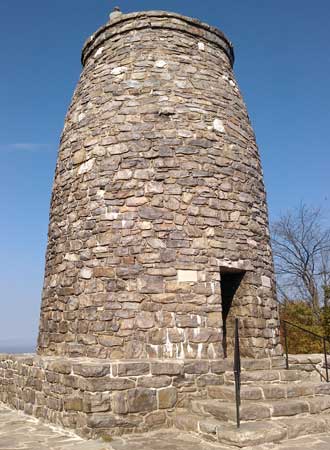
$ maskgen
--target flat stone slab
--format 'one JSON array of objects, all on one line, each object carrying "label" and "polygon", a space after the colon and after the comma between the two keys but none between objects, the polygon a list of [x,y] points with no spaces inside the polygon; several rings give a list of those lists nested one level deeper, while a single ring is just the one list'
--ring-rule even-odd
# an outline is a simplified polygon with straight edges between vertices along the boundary
[{"label": "flat stone slab", "polygon": [[[230,447],[220,444],[204,442],[196,435],[176,430],[166,430],[137,435],[129,435],[106,442],[99,440],[84,440],[73,433],[54,426],[42,423],[36,419],[0,405],[0,450],[7,450],[122,450],[229,450],[238,447]],[[245,450],[300,450],[304,448],[310,450],[330,450],[330,433],[309,437],[304,437],[280,444],[269,444],[258,446],[246,447]]]},{"label": "flat stone slab", "polygon": [[304,449],[309,450],[329,450],[330,446],[330,434],[325,434],[311,437],[303,437],[290,441],[280,444],[268,444],[259,446],[247,447],[243,450],[300,450]]},{"label": "flat stone slab", "polygon": [[5,450],[113,450],[215,450],[229,450],[226,446],[215,446],[204,441],[195,435],[175,430],[170,430],[151,432],[146,434],[130,435],[119,438],[115,438],[109,442],[98,440],[85,440],[76,435],[72,431],[67,431],[55,426],[43,423],[36,419],[20,412],[14,411],[0,405],[0,449]]}]

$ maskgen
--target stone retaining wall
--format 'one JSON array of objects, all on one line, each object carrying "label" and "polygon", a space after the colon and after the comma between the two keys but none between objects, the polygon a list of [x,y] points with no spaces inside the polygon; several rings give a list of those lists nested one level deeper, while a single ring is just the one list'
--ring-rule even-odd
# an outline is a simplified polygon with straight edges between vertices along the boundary
[{"label": "stone retaining wall", "polygon": [[144,431],[160,427],[172,426],[171,413],[177,407],[187,406],[191,398],[207,398],[207,386],[223,384],[225,371],[233,369],[231,361],[177,361],[115,361],[93,360],[86,358],[79,359],[51,357],[41,357],[34,355],[0,355],[0,400],[14,408],[34,416],[65,427],[75,429],[78,434],[88,437],[97,437],[109,434],[116,435],[136,431]]}]

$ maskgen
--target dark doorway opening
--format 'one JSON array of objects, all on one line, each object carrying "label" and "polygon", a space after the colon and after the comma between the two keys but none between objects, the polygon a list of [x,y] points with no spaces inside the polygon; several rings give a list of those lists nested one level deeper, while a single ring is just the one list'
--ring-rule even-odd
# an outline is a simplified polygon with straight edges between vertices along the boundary
[{"label": "dark doorway opening", "polygon": [[237,295],[240,285],[245,274],[245,271],[234,270],[227,268],[221,268],[220,274],[221,276],[221,288],[222,308],[223,330],[223,342],[222,340],[224,357],[227,358],[228,355],[232,353],[233,349],[234,329],[234,323],[235,319],[239,314],[239,296]]}]

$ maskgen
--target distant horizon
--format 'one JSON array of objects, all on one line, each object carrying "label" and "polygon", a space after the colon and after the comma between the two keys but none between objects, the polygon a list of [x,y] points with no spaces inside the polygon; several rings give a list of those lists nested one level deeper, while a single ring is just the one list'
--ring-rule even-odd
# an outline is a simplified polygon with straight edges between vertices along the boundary
[{"label": "distant horizon", "polygon": [[25,343],[29,344],[36,343],[36,338],[35,336],[31,336],[27,338],[26,336],[20,336],[16,337],[0,337],[0,348],[2,345],[11,344],[20,344]]},{"label": "distant horizon", "polygon": [[16,342],[12,340],[8,340],[8,341],[1,339],[0,340],[0,354],[3,353],[19,354],[20,353],[35,353],[36,351],[36,342],[25,342],[23,343],[18,341]]}]

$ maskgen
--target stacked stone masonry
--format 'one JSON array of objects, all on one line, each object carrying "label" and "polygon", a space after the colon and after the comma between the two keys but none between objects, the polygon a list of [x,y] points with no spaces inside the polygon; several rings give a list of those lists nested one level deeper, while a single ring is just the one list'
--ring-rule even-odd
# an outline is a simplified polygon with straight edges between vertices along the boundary
[{"label": "stacked stone masonry", "polygon": [[[90,38],[85,45],[82,58],[84,68],[67,115],[59,151],[52,198],[38,349],[39,355],[57,355],[111,359],[218,359],[224,356],[221,274],[241,273],[243,278],[236,292],[230,314],[241,318],[241,346],[245,355],[253,357],[280,355],[278,313],[276,304],[272,256],[269,239],[266,199],[258,150],[247,112],[232,70],[234,57],[232,45],[220,31],[196,20],[175,14],[156,11],[130,14],[116,13],[109,22]],[[228,337],[233,334],[228,325]]]},{"label": "stacked stone masonry", "polygon": [[26,413],[61,426],[74,429],[82,436],[92,438],[103,436],[146,431],[156,428],[165,428],[174,425],[172,416],[176,407],[187,407],[192,399],[207,399],[207,387],[223,384],[225,371],[231,370],[232,362],[223,360],[213,361],[204,360],[178,361],[169,360],[139,361],[108,361],[84,358],[44,357],[33,355],[0,355],[0,401]]},{"label": "stacked stone masonry", "polygon": [[242,359],[241,430],[237,430],[234,380],[231,360],[193,360],[187,361],[159,360],[105,361],[101,359],[54,357],[30,355],[1,355],[0,357],[0,401],[45,421],[71,429],[83,437],[108,439],[120,435],[173,427],[177,429],[198,433],[203,439],[237,447],[246,447],[268,442],[276,442],[308,434],[328,432],[330,428],[330,383],[321,382],[319,374],[325,375],[323,355],[290,357],[291,370],[285,370],[285,359],[281,357],[270,359]]},{"label": "stacked stone masonry", "polygon": [[[279,322],[264,184],[258,149],[246,109],[232,70],[234,55],[232,45],[222,32],[196,20],[171,13],[155,11],[123,15],[116,11],[105,26],[99,29],[85,44],[82,55],[83,71],[66,118],[58,155],[52,196],[37,355],[0,355],[0,401],[34,416],[70,428],[87,437],[105,437],[174,426],[200,432],[201,420],[194,416],[189,423],[190,408],[201,408],[209,421],[210,415],[203,402],[214,402],[223,384],[233,384],[232,362],[234,319],[239,319],[241,349],[246,370],[259,370],[256,381],[272,376],[270,369],[275,369],[274,382],[284,380],[282,351],[279,341]],[[206,438],[215,438],[212,429]]]}]

